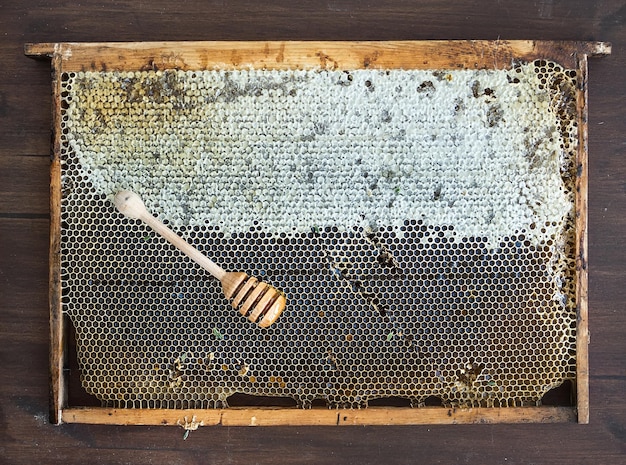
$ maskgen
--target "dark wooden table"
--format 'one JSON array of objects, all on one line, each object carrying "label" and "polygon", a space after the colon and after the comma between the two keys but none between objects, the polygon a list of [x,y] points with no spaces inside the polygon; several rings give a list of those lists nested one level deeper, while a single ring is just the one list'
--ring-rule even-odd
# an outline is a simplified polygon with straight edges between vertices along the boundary
[{"label": "dark wooden table", "polygon": [[[626,463],[626,233],[626,95],[624,81],[626,74],[626,2],[585,0],[520,2],[502,1],[302,1],[251,2],[215,0],[194,0],[175,2],[128,0],[76,2],[4,0],[0,5],[0,374],[1,416],[0,463],[146,463],[173,464],[216,463],[431,463],[522,464]],[[335,427],[201,428],[183,442],[181,429],[162,427],[120,427],[48,424],[48,202],[51,107],[49,63],[26,58],[23,53],[24,42],[188,40],[304,40],[495,39],[597,40],[613,42],[613,55],[590,61],[589,109],[589,159],[590,366],[591,424],[557,424],[382,427]]]}]

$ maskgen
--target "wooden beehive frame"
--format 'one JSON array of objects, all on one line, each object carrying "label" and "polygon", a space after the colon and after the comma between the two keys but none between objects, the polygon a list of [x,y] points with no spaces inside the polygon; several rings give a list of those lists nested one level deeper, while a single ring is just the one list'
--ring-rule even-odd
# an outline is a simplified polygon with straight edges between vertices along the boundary
[{"label": "wooden beehive frame", "polygon": [[[587,424],[589,417],[587,299],[587,57],[610,54],[610,44],[592,42],[499,41],[405,41],[383,42],[151,42],[129,43],[58,43],[26,44],[26,55],[52,59],[53,111],[53,153],[51,169],[50,300],[50,365],[51,369],[50,414],[52,423],[181,425],[189,429],[202,425],[353,425],[432,424],[491,422],[553,422],[576,421]],[[78,71],[130,71],[171,69],[190,70],[221,69],[373,69],[508,69],[517,61],[531,61],[538,59],[551,60],[578,72],[577,104],[578,114],[578,176],[576,180],[576,236],[577,348],[576,407],[479,408],[451,410],[439,407],[415,409],[391,407],[372,407],[360,410],[344,410],[280,408],[232,408],[217,410],[116,409],[68,406],[66,366],[68,325],[62,312],[60,247],[61,227],[61,170],[60,151],[61,81],[63,73]]]}]

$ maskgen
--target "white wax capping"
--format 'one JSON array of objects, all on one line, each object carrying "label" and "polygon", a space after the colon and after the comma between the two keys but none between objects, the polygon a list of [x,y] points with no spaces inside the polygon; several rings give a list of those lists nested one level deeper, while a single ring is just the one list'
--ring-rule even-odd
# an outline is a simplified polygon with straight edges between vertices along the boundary
[{"label": "white wax capping", "polygon": [[537,244],[561,230],[574,205],[563,181],[564,141],[550,92],[542,87],[531,63],[514,70],[442,71],[263,71],[257,70],[184,72],[78,73],[65,84],[68,92],[68,138],[86,177],[98,193],[109,195],[126,188],[138,192],[148,208],[175,227],[210,224],[227,233],[245,231],[257,223],[270,232],[304,232],[323,227],[400,226],[407,219],[422,219],[426,224],[449,225],[456,236],[486,237],[491,243],[522,230]]}]

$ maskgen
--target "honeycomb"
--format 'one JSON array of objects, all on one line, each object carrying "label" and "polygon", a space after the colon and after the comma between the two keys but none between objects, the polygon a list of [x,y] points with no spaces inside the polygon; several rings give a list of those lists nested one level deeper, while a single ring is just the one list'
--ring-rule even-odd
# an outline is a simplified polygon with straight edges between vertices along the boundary
[{"label": "honeycomb", "polygon": [[[82,386],[106,406],[125,408],[226,408],[233,393],[292,398],[304,409],[321,400],[331,407],[365,407],[374,399],[403,398],[416,408],[435,396],[443,405],[496,407],[538,405],[546,392],[575,377],[576,317],[574,247],[574,185],[577,145],[576,72],[542,59],[503,70],[364,70],[71,72],[61,75],[61,228],[62,308],[74,324]],[[267,330],[252,324],[231,308],[216,281],[139,221],[126,219],[113,208],[112,197],[120,189],[133,189],[162,221],[228,271],[244,271],[287,293],[285,313]]]}]

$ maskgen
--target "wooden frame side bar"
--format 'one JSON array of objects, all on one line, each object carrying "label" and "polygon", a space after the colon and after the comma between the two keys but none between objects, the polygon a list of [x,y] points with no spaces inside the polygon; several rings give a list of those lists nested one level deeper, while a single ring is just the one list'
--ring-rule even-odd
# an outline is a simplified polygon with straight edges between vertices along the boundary
[{"label": "wooden frame side bar", "polygon": [[60,56],[55,54],[52,58],[52,110],[53,114],[52,141],[52,152],[50,172],[50,236],[49,259],[49,303],[50,313],[49,317],[50,331],[50,404],[49,421],[53,424],[61,424],[62,409],[67,405],[67,383],[64,371],[66,354],[66,330],[62,307],[61,258],[61,162],[60,158],[61,150],[61,110],[60,105],[62,61]]},{"label": "wooden frame side bar", "polygon": [[163,409],[118,409],[96,408],[74,408],[63,410],[62,422],[67,423],[109,424],[120,425],[185,425],[194,424],[198,426],[326,426],[404,425],[500,423],[544,423],[575,422],[577,413],[573,407],[526,407],[450,409],[439,407],[427,407],[418,409],[385,407],[370,407],[366,409],[327,409],[321,408],[307,409],[285,408],[239,408],[233,407],[226,409],[195,409],[185,410]]},{"label": "wooden frame side bar", "polygon": [[588,222],[588,107],[587,103],[588,91],[588,63],[587,54],[579,56],[578,69],[577,96],[578,118],[578,159],[575,200],[576,210],[575,228],[576,256],[576,292],[577,314],[576,341],[576,398],[578,417],[578,422],[582,424],[589,424],[589,376],[588,353],[589,336],[588,323],[588,234],[587,230]]}]

